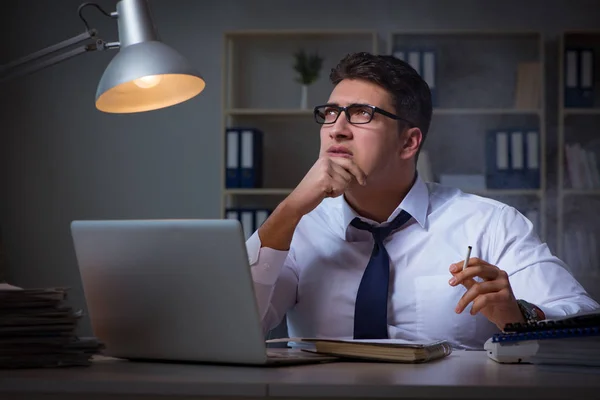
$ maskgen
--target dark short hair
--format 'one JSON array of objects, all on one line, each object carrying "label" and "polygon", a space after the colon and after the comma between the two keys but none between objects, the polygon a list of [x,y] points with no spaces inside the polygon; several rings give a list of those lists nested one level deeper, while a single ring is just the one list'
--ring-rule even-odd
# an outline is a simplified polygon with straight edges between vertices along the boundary
[{"label": "dark short hair", "polygon": [[424,142],[430,126],[432,113],[432,104],[430,88],[415,69],[408,63],[390,55],[376,55],[365,52],[350,53],[342,59],[335,68],[331,70],[330,81],[335,85],[344,79],[360,79],[372,82],[387,90],[392,97],[396,115],[410,121],[420,129],[423,135],[422,143]]}]

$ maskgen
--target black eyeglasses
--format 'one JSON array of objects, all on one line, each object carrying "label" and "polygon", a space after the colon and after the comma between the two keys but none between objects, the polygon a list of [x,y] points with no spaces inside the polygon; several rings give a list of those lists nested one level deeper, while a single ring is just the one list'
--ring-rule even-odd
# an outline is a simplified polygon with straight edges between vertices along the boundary
[{"label": "black eyeglasses", "polygon": [[387,117],[397,120],[401,120],[407,123],[411,128],[416,126],[415,124],[403,118],[375,106],[366,104],[354,104],[344,107],[333,104],[326,104],[324,105],[316,106],[314,109],[314,113],[315,121],[319,124],[334,124],[337,120],[342,111],[346,113],[346,118],[349,123],[357,125],[370,123],[375,113],[379,113]]}]

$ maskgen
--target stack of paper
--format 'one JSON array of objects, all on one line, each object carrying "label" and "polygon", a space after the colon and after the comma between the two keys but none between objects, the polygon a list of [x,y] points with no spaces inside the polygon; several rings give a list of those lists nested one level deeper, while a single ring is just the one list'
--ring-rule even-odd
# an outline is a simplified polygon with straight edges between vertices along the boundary
[{"label": "stack of paper", "polygon": [[94,337],[82,338],[75,334],[78,322],[82,315],[82,311],[75,311],[64,303],[67,297],[67,289],[61,288],[33,289],[22,289],[0,284],[0,368],[28,368],[74,366],[79,365],[89,365],[93,355],[103,348],[102,344]]}]

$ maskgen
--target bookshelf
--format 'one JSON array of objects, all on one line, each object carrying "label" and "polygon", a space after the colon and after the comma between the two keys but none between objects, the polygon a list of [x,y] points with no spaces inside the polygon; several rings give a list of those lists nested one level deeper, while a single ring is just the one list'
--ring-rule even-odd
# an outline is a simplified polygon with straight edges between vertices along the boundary
[{"label": "bookshelf", "polygon": [[[486,135],[489,130],[518,128],[533,129],[538,133],[539,159],[539,180],[535,186],[505,187],[480,186],[465,190],[482,196],[491,197],[515,206],[525,213],[533,211],[536,228],[543,239],[546,235],[546,161],[544,156],[546,143],[543,37],[539,32],[465,31],[392,31],[389,36],[386,54],[393,54],[399,47],[432,49],[436,51],[435,101],[431,129],[423,148],[428,151],[434,180],[439,181],[441,174],[486,175]],[[224,33],[222,155],[227,151],[226,131],[228,127],[254,127],[263,132],[263,181],[260,187],[239,188],[226,186],[226,167],[221,170],[222,194],[222,217],[226,218],[229,209],[262,208],[273,209],[300,181],[317,158],[319,146],[319,126],[313,122],[311,106],[327,99],[331,89],[327,73],[345,54],[355,51],[379,52],[377,32],[356,30],[335,31],[319,30],[276,30],[272,31],[236,31]],[[300,108],[300,85],[294,80],[293,53],[300,48],[316,52],[325,57],[319,80],[308,88],[308,108]],[[537,85],[525,91],[519,89],[519,63],[533,63]]]},{"label": "bookshelf", "polygon": [[[329,71],[347,53],[358,51],[378,52],[378,38],[376,32],[361,30],[248,30],[226,32],[224,36],[222,102],[222,153],[227,159],[227,129],[233,127],[254,128],[262,131],[262,184],[258,187],[231,187],[226,184],[226,166],[221,170],[221,218],[228,218],[228,210],[271,210],[293,190],[317,159],[319,150],[319,126],[314,121],[311,108],[318,103],[325,103],[333,86],[329,83]],[[324,58],[318,80],[308,87],[307,106],[301,107],[301,84],[295,81],[296,73],[293,68],[295,52],[302,49],[310,53],[316,52]],[[253,228],[245,228],[246,237]],[[238,213],[243,226],[245,222]]]},{"label": "bookshelf", "polygon": [[[558,162],[557,235],[558,255],[569,264],[582,283],[595,294],[596,298],[600,298],[600,255],[597,249],[600,238],[600,219],[598,211],[600,207],[600,117],[600,31],[563,31],[559,39],[558,64]],[[586,58],[591,55],[593,63],[587,63]]]},{"label": "bookshelf", "polygon": [[3,240],[2,234],[2,230],[0,228],[0,283],[2,283],[6,281],[7,277],[7,265],[5,244]]},{"label": "bookshelf", "polygon": [[[544,42],[542,33],[533,31],[431,30],[390,31],[387,52],[403,58],[417,68],[432,88],[434,104],[431,128],[422,149],[428,153],[428,168],[432,180],[457,186],[467,192],[496,199],[514,206],[532,219],[542,240],[547,237],[546,204],[546,129],[544,77],[545,73]],[[510,149],[511,131],[522,130],[523,135],[532,130],[537,132],[538,155],[537,167],[533,169],[537,183],[522,186],[490,185],[486,175],[490,172],[489,156],[486,152],[487,135],[493,130],[507,130]],[[417,60],[411,59],[410,52],[434,53],[433,73],[428,74],[424,56]],[[455,184],[457,175],[466,186]],[[532,86],[525,85],[528,80]]]}]

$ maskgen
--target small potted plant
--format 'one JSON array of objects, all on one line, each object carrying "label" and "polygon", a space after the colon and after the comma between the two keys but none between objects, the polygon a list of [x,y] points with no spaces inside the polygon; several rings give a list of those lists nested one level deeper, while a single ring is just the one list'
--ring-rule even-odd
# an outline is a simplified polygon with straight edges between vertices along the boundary
[{"label": "small potted plant", "polygon": [[308,108],[308,86],[315,82],[318,78],[323,62],[323,58],[319,56],[316,52],[313,54],[309,54],[304,50],[302,49],[295,53],[295,60],[294,69],[298,74],[296,81],[302,85],[301,100],[300,108],[304,109]]}]

